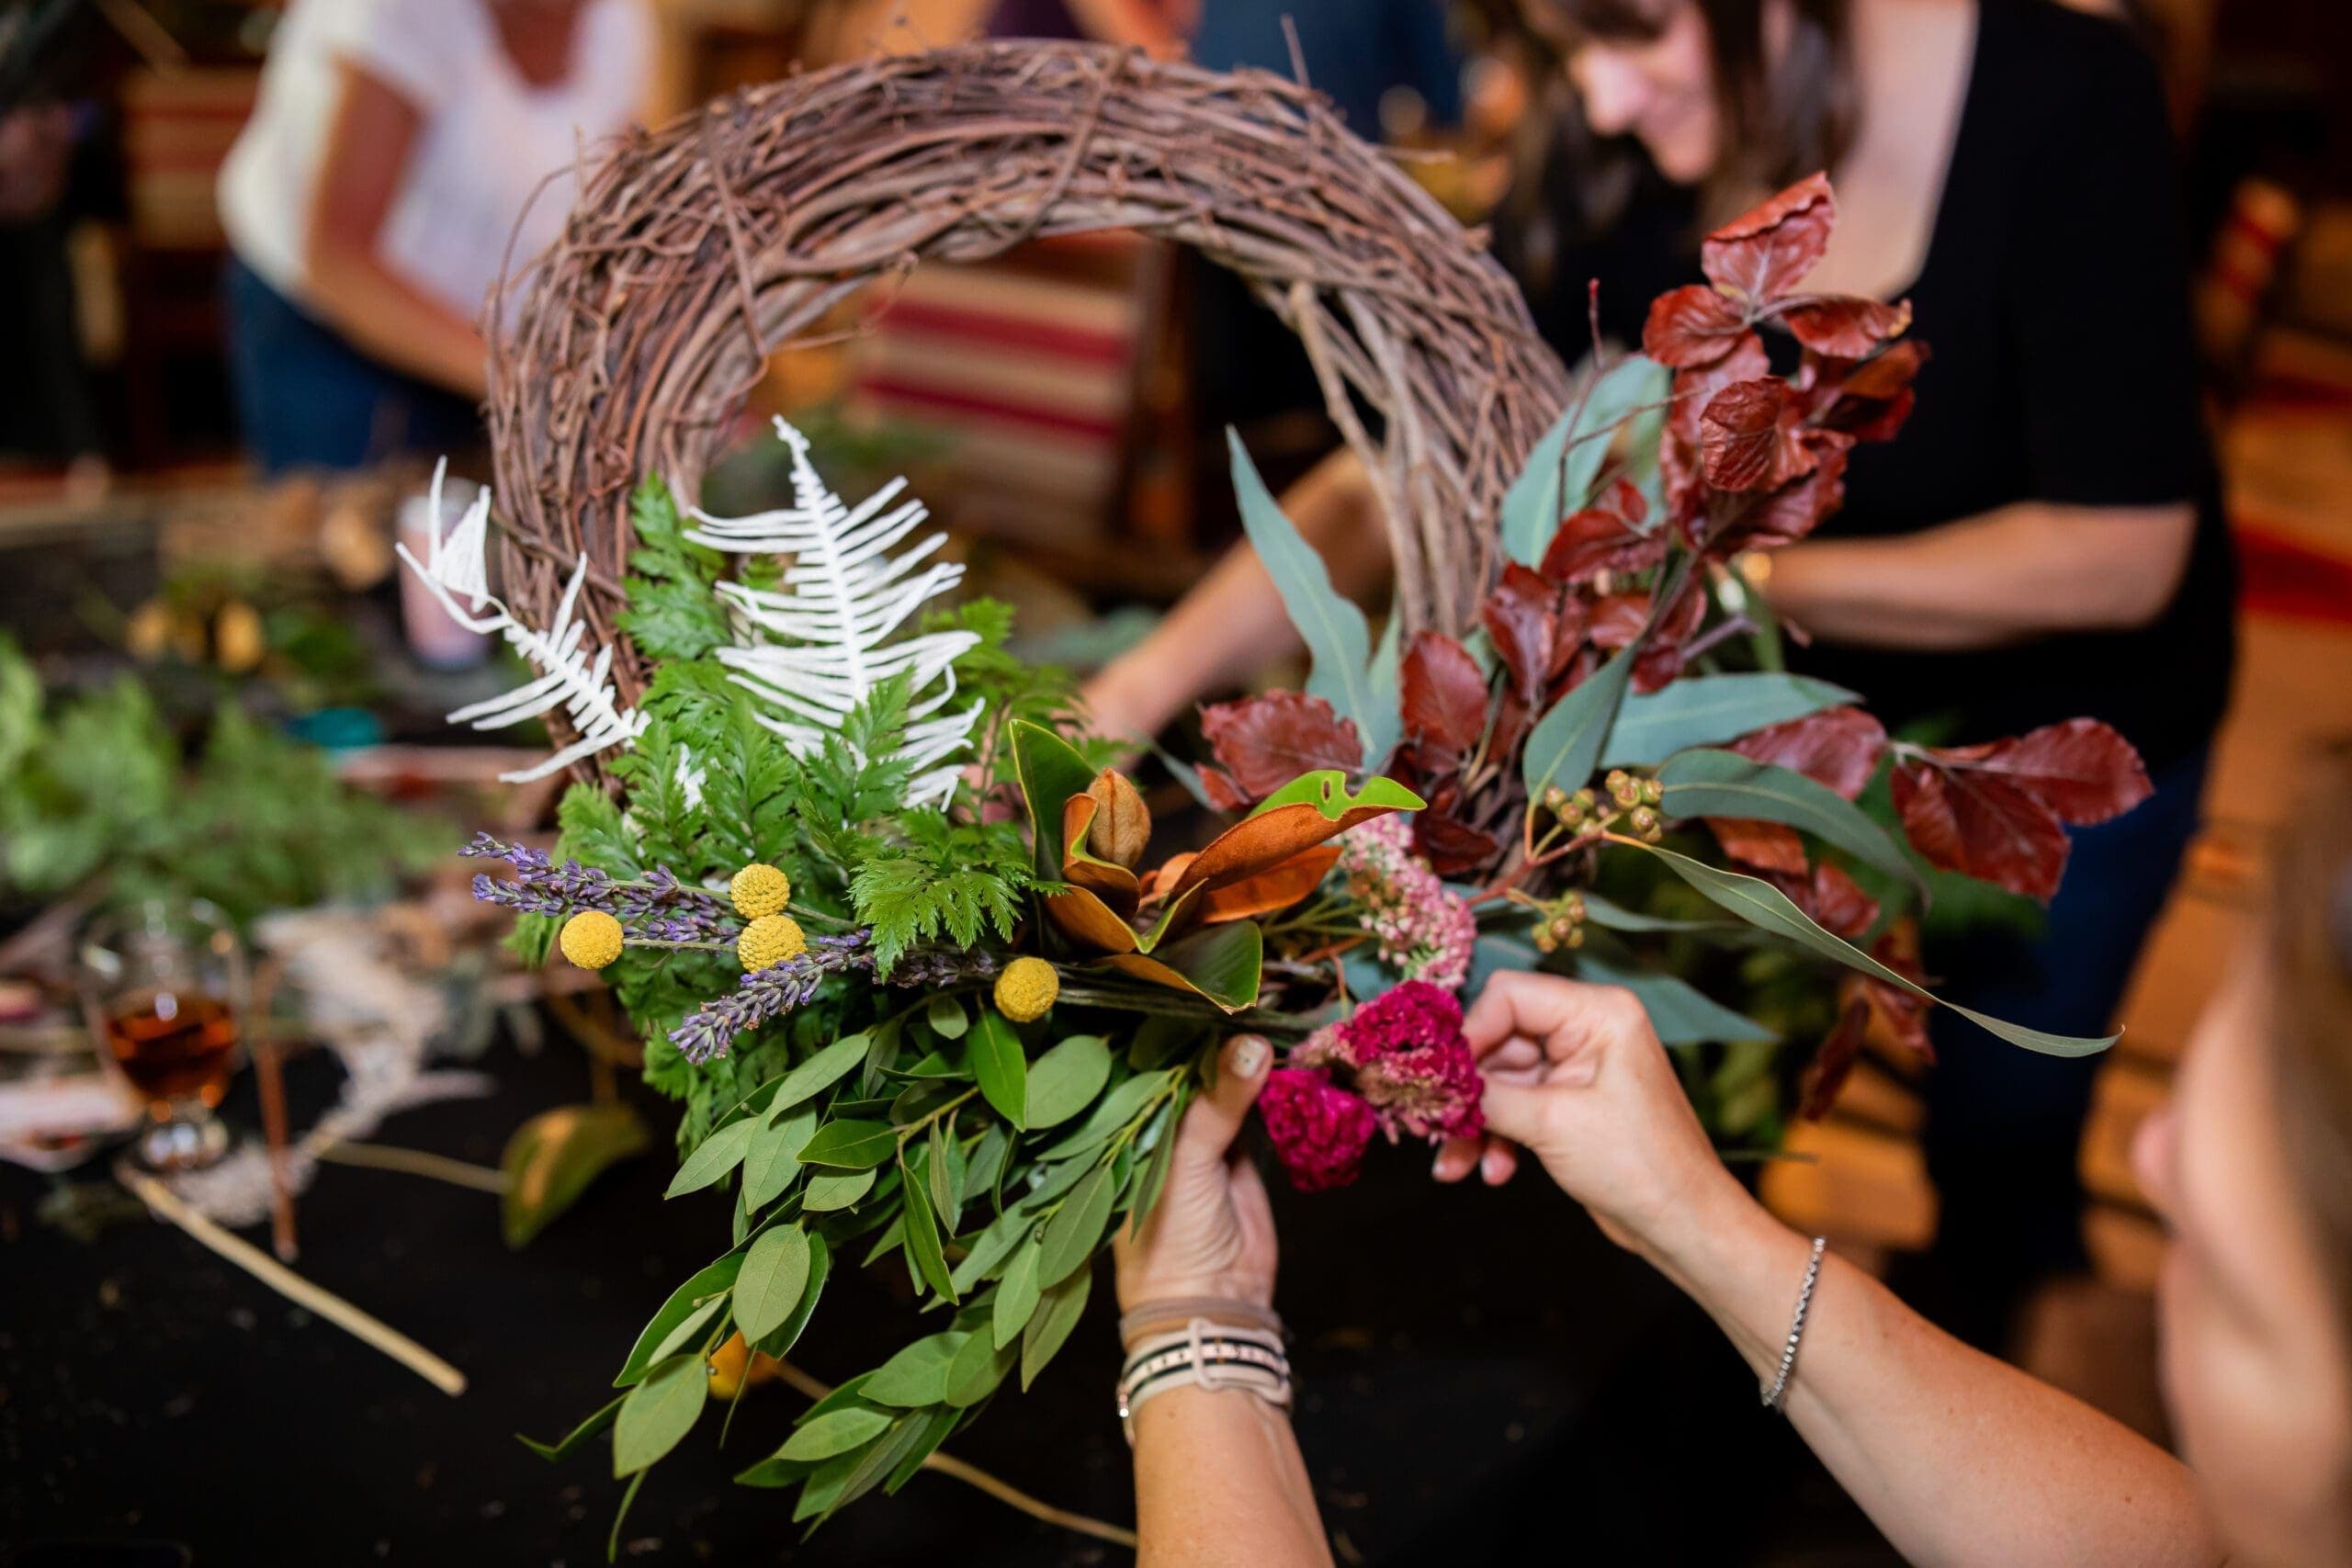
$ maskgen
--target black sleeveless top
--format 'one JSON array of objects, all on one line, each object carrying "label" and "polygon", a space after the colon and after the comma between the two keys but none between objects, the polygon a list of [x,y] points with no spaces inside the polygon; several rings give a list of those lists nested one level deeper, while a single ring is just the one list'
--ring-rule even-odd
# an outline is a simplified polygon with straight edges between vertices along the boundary
[{"label": "black sleeveless top", "polygon": [[[1945,717],[1951,741],[1987,739],[2082,714],[2115,724],[2155,767],[2205,747],[2226,704],[2233,651],[2234,572],[2194,360],[2172,145],[2154,63],[2120,27],[2041,0],[1982,0],[1973,66],[1925,264],[1907,294],[1932,355],[1917,380],[1917,407],[1893,443],[1856,448],[1847,475],[1848,501],[1821,528],[1823,537],[1904,535],[2021,501],[2123,506],[2193,502],[2198,522],[2186,575],[2172,603],[2151,625],[2129,631],[2061,636],[1978,652],[1922,654],[1823,645],[1790,651],[1794,666],[1857,690],[1890,726]],[[1650,298],[1698,276],[1694,198],[1652,176],[1606,240],[1564,252],[1534,309],[1544,335],[1573,360],[1589,346],[1586,279],[1600,279],[1604,331],[1635,342]]]}]

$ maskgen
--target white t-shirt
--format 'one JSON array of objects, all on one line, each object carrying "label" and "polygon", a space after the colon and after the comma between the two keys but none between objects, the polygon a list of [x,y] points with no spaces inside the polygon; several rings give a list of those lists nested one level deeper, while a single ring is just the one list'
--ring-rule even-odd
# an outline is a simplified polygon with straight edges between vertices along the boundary
[{"label": "white t-shirt", "polygon": [[540,88],[523,79],[505,51],[485,0],[295,0],[270,44],[254,110],[223,166],[217,197],[225,231],[234,254],[273,288],[299,302],[306,299],[304,254],[316,179],[340,96],[341,62],[380,80],[412,105],[422,122],[379,238],[381,257],[422,291],[472,321],[505,267],[510,242],[517,274],[558,236],[579,191],[577,174],[541,183],[630,123],[641,110],[650,56],[650,19],[640,0],[584,0],[574,26],[571,69],[564,80]]}]

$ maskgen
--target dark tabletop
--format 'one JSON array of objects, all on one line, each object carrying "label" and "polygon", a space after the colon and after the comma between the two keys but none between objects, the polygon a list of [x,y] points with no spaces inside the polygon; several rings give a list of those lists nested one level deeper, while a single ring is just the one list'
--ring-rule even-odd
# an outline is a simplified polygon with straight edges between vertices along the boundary
[{"label": "dark tabletop", "polygon": [[[0,1564],[142,1562],[59,1541],[179,1543],[198,1564],[592,1564],[602,1561],[618,1493],[604,1442],[551,1467],[514,1441],[518,1431],[550,1439],[599,1404],[636,1332],[676,1281],[725,1248],[725,1213],[711,1194],[663,1203],[669,1161],[653,1156],[616,1170],[525,1251],[506,1250],[489,1195],[400,1173],[327,1166],[300,1202],[301,1271],[458,1364],[471,1385],[455,1400],[165,1226],[134,1222],[80,1243],[34,1217],[47,1181],[10,1168],[0,1186]],[[1437,1188],[1418,1149],[1375,1150],[1363,1183],[1339,1194],[1275,1196],[1283,1253],[1280,1303],[1297,1337],[1300,1438],[1342,1562],[1831,1563],[1891,1562],[1776,1420],[1758,1412],[1747,1375],[1702,1317],[1535,1179],[1498,1192]],[[947,1477],[919,1473],[898,1496],[860,1502],[804,1544],[784,1494],[739,1489],[728,1478],[780,1443],[803,1400],[773,1384],[747,1394],[724,1450],[713,1415],[650,1475],[622,1531],[623,1561],[686,1563],[1120,1563],[1126,1552],[1040,1524]],[[1111,1408],[1116,1338],[1106,1278],[1077,1334],[1031,1394],[1001,1396],[948,1450],[1056,1505],[1126,1525],[1133,1517],[1127,1454]],[[512,1128],[537,1110],[581,1098],[584,1070],[569,1046],[492,1054],[493,1097],[418,1109],[387,1122],[377,1139],[492,1165]],[[830,1382],[877,1362],[911,1332],[902,1272],[839,1272],[794,1359]],[[333,1095],[336,1068],[313,1055],[289,1074],[298,1122]],[[226,1113],[252,1126],[247,1081]]]}]

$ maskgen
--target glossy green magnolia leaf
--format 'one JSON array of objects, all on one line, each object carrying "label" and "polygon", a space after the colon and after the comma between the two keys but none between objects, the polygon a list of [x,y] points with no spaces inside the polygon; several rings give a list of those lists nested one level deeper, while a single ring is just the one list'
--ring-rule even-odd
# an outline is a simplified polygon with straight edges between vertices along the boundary
[{"label": "glossy green magnolia leaf", "polygon": [[1675,754],[1657,773],[1663,789],[1662,811],[1671,818],[1689,818],[1710,817],[1758,819],[1781,823],[1811,833],[1894,878],[1917,880],[1912,864],[1888,833],[1850,801],[1804,774],[1724,750],[1694,750]]},{"label": "glossy green magnolia leaf", "polygon": [[1005,1269],[992,1300],[991,1336],[994,1345],[1001,1348],[1015,1345],[1041,1298],[1037,1273],[1038,1247],[1034,1243],[1022,1247]]},{"label": "glossy green magnolia leaf", "polygon": [[1062,817],[1067,800],[1088,790],[1095,775],[1074,747],[1050,729],[1027,720],[1015,720],[1011,727],[1013,756],[1032,828],[1035,869],[1040,877],[1059,882],[1063,865]]},{"label": "glossy green magnolia leaf", "polygon": [[842,1037],[793,1068],[781,1082],[766,1113],[770,1122],[781,1120],[786,1113],[840,1080],[865,1060],[872,1041],[865,1032]]},{"label": "glossy green magnolia leaf", "polygon": [[884,1412],[867,1408],[852,1408],[833,1411],[809,1420],[796,1429],[778,1451],[778,1457],[794,1461],[820,1461],[859,1447],[879,1434],[890,1424],[892,1417]]},{"label": "glossy green magnolia leaf", "polygon": [[614,1426],[613,1448],[615,1477],[628,1477],[662,1459],[692,1428],[705,1404],[709,1375],[702,1356],[692,1352],[674,1355],[655,1364],[622,1403]]},{"label": "glossy green magnolia leaf", "polygon": [[1011,1022],[991,1009],[982,1012],[967,1039],[967,1061],[974,1079],[985,1100],[1015,1128],[1026,1127],[1028,1066],[1023,1043]]},{"label": "glossy green magnolia leaf", "polygon": [[1022,1370],[1021,1387],[1024,1393],[1065,1342],[1082,1315],[1091,1289],[1091,1269],[1080,1269],[1044,1294],[1023,1336],[1021,1357]]},{"label": "glossy green magnolia leaf", "polygon": [[1632,964],[1618,964],[1586,950],[1576,954],[1575,967],[1577,977],[1597,984],[1620,986],[1631,990],[1642,1003],[1661,1043],[1669,1046],[1778,1041],[1779,1032],[1712,999],[1678,976]]},{"label": "glossy green magnolia leaf", "polygon": [[1620,651],[1543,715],[1531,729],[1522,752],[1522,777],[1530,802],[1540,801],[1548,788],[1555,787],[1571,792],[1584,785],[1593,774],[1628,688],[1640,645],[1636,642]]},{"label": "glossy green magnolia leaf", "polygon": [[709,1187],[723,1179],[741,1162],[761,1122],[755,1118],[745,1117],[723,1125],[706,1136],[682,1164],[664,1193],[665,1198],[673,1198]]},{"label": "glossy green magnolia leaf", "polygon": [[1279,591],[1287,612],[1310,653],[1311,665],[1306,692],[1328,701],[1341,718],[1352,721],[1363,738],[1374,734],[1379,709],[1371,680],[1372,646],[1368,624],[1362,611],[1333,588],[1326,563],[1280,509],[1235,432],[1227,430],[1237,498],[1246,534]]},{"label": "glossy green magnolia leaf", "polygon": [[643,1151],[650,1141],[643,1123],[628,1105],[616,1103],[561,1106],[528,1119],[511,1137],[499,1162],[505,1179],[502,1198],[502,1226],[506,1245],[520,1248],[569,1209],[604,1170]]},{"label": "glossy green magnolia leaf", "polygon": [[813,1256],[809,1237],[798,1225],[777,1224],[760,1233],[751,1243],[732,1297],[735,1324],[747,1341],[755,1344],[785,1325],[798,1306],[805,1293]]},{"label": "glossy green magnolia leaf", "polygon": [[1026,1128],[1034,1130],[1057,1125],[1082,1111],[1102,1089],[1111,1070],[1111,1055],[1101,1036],[1079,1035],[1057,1043],[1027,1066]]},{"label": "glossy green magnolia leaf", "polygon": [[1532,568],[1540,562],[1566,514],[1585,505],[1611,444],[1605,434],[1635,409],[1666,399],[1670,373],[1644,355],[1629,355],[1601,373],[1580,401],[1575,400],[1534,446],[1522,470],[1505,495],[1501,510],[1501,542],[1511,558]]},{"label": "glossy green magnolia leaf", "polygon": [[1652,766],[1688,748],[1720,745],[1767,727],[1861,700],[1854,694],[1824,681],[1780,673],[1739,673],[1685,676],[1653,693],[1627,695],[1600,760],[1600,767]]},{"label": "glossy green magnolia leaf", "polygon": [[1665,862],[1678,875],[1713,901],[1753,925],[1925,999],[1946,1006],[2007,1042],[2042,1054],[2069,1057],[2092,1055],[2113,1043],[2117,1036],[2088,1038],[2064,1036],[2025,1028],[1939,998],[1932,992],[1818,926],[1769,882],[1723,870],[1658,846],[1638,846]]},{"label": "glossy green magnolia leaf", "polygon": [[1103,963],[1157,983],[1200,995],[1229,1013],[1245,1010],[1256,1001],[1262,973],[1262,931],[1254,920],[1239,920],[1205,928],[1149,953],[1133,953],[1109,955]]},{"label": "glossy green magnolia leaf", "polygon": [[1038,1245],[1037,1280],[1042,1287],[1052,1287],[1089,1262],[1102,1239],[1116,1198],[1116,1186],[1108,1164],[1095,1167],[1073,1187],[1058,1209],[1045,1224]]},{"label": "glossy green magnolia leaf", "polygon": [[539,1457],[551,1462],[567,1459],[595,1437],[610,1427],[627,1396],[621,1395],[609,1402],[553,1444],[545,1443],[518,1433],[517,1439]]},{"label": "glossy green magnolia leaf", "polygon": [[948,1330],[924,1337],[906,1346],[866,1378],[862,1390],[864,1397],[877,1404],[904,1407],[915,1407],[940,1403],[944,1397],[947,1369],[968,1336],[962,1330]]},{"label": "glossy green magnolia leaf", "polygon": [[801,1168],[797,1154],[813,1134],[819,1122],[815,1107],[806,1106],[773,1124],[762,1123],[744,1158],[742,1168],[742,1198],[746,1213],[753,1213],[780,1197],[792,1185]]},{"label": "glossy green magnolia leaf", "polygon": [[1373,817],[1394,811],[1416,811],[1425,808],[1426,801],[1398,782],[1384,775],[1368,778],[1361,789],[1351,792],[1347,774],[1334,768],[1305,773],[1261,801],[1249,816],[1261,817],[1287,805],[1312,804],[1329,820],[1351,827]]},{"label": "glossy green magnolia leaf", "polygon": [[859,1119],[845,1119],[826,1123],[803,1145],[799,1156],[802,1164],[860,1171],[878,1165],[890,1157],[897,1148],[897,1129],[886,1122]]},{"label": "glossy green magnolia leaf", "polygon": [[613,1386],[625,1389],[639,1382],[655,1358],[654,1354],[677,1325],[710,1298],[729,1292],[739,1276],[743,1259],[743,1252],[733,1251],[704,1268],[676,1288],[642,1330]]}]

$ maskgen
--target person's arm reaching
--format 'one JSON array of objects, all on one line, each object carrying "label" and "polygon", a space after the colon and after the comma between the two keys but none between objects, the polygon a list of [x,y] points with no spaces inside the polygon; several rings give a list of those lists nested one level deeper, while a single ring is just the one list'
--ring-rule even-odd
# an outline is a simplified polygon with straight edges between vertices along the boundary
[{"label": "person's arm reaching", "polygon": [[1778,613],[1822,638],[1874,647],[1934,651],[1985,648],[2062,633],[2131,629],[2152,622],[2173,599],[2188,558],[2196,513],[2186,502],[2162,506],[2071,506],[2026,502],[1901,537],[1806,540],[1770,556],[1765,590]]},{"label": "person's arm reaching", "polygon": [[[1170,612],[1147,637],[1089,682],[1082,695],[1101,734],[1150,738],[1198,698],[1238,682],[1254,670],[1301,644],[1274,584],[1250,544],[1237,546]],[[1304,538],[1320,553],[1340,594],[1357,598],[1376,589],[1388,570],[1386,542],[1368,480],[1351,449],[1341,447],[1283,493],[1281,504]]]},{"label": "person's arm reaching", "polygon": [[[1157,1393],[1135,1410],[1134,1441],[1140,1568],[1326,1568],[1331,1562],[1303,1460],[1285,1413],[1250,1391],[1185,1386]],[[1263,1039],[1241,1035],[1225,1045],[1216,1080],[1192,1103],[1179,1125],[1166,1186],[1139,1233],[1123,1230],[1114,1240],[1118,1302],[1131,1318],[1129,1340],[1214,1312],[1201,1303],[1221,1300],[1270,1310],[1277,1254],[1271,1211],[1256,1168],[1232,1145],[1272,1065],[1272,1049]],[[1172,1308],[1163,1322],[1150,1317],[1156,1303]]]},{"label": "person's arm reaching", "polygon": [[[1825,1258],[1782,1408],[1801,1435],[1907,1562],[1928,1568],[2210,1568],[2222,1562],[2195,1503],[2189,1473],[2177,1460],[2090,1407],[1954,1340],[1909,1310],[1868,1275],[1832,1256]],[[1620,1242],[1655,1264],[1713,1316],[1764,1385],[1778,1371],[1810,1245],[1770,1216],[1718,1161],[1639,1002],[1626,990],[1510,972],[1492,980],[1469,1011],[1464,1028],[1488,1077],[1485,1107],[1493,1142],[1450,1144],[1438,1157],[1440,1179],[1459,1179],[1480,1168],[1490,1183],[1509,1178],[1522,1146]]]},{"label": "person's arm reaching", "polygon": [[486,384],[486,347],[473,325],[426,295],[383,261],[379,234],[420,130],[420,117],[408,100],[383,81],[347,62],[341,67],[342,90],[319,171],[304,252],[309,299],[351,343],[386,365],[468,396],[481,397]]}]

